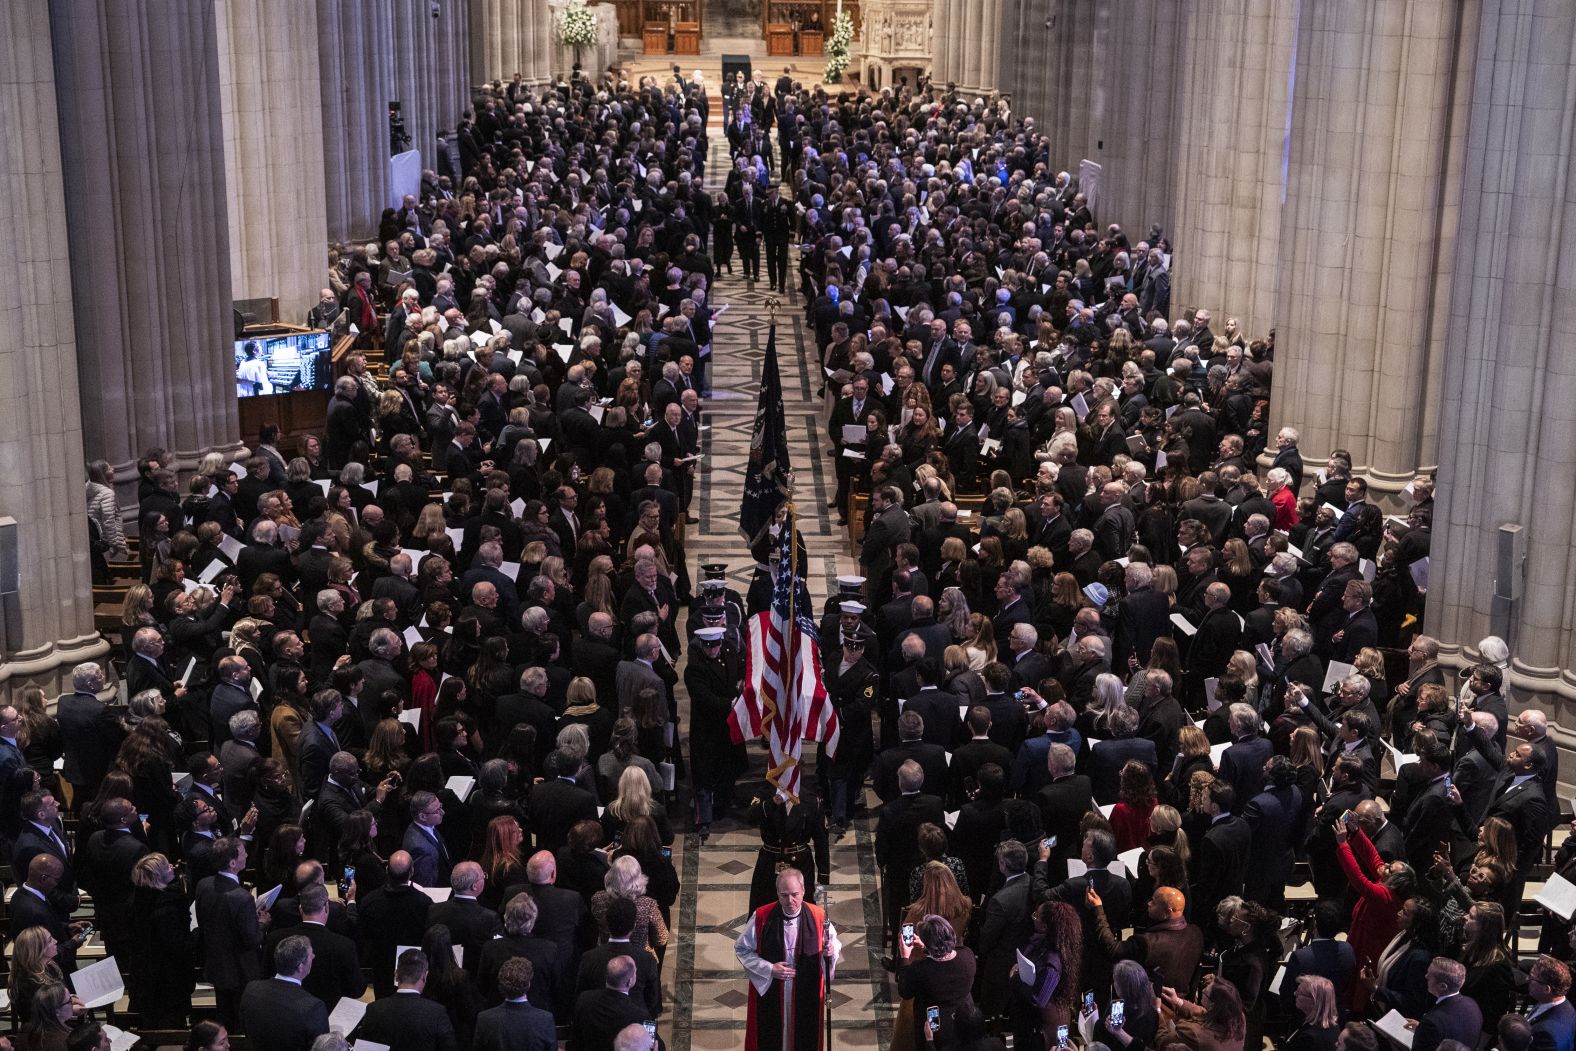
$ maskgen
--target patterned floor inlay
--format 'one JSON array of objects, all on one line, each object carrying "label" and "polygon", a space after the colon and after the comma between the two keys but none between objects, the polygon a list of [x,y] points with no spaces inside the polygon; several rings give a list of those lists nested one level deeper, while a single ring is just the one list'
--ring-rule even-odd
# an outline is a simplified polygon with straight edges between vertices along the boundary
[{"label": "patterned floor inlay", "polygon": [[[748,918],[748,890],[759,840],[750,827],[718,824],[705,847],[690,833],[675,842],[675,859],[683,884],[663,973],[667,1010],[660,1029],[670,1051],[736,1051],[742,1044],[748,986],[733,954],[733,940]],[[736,256],[733,275],[720,274],[713,301],[730,306],[715,328],[711,368],[712,397],[706,402],[701,475],[697,483],[694,513],[700,518],[685,540],[692,575],[702,561],[727,561],[731,586],[745,592],[754,567],[738,531],[738,510],[770,321],[766,282],[744,282]],[[840,1051],[886,1051],[891,1039],[896,993],[880,959],[883,953],[871,816],[832,848],[831,917],[846,947],[832,992],[833,1044]],[[846,534],[834,526],[825,505],[836,486],[823,457],[816,376],[818,356],[796,291],[778,297],[778,348],[801,525],[811,559],[811,590],[818,610],[838,574],[858,569],[848,552]],[[729,170],[725,143],[714,113],[707,183],[715,189]],[[762,783],[763,753],[756,748],[752,773],[738,786],[741,800]],[[680,686],[681,727],[688,729],[688,702]]]}]

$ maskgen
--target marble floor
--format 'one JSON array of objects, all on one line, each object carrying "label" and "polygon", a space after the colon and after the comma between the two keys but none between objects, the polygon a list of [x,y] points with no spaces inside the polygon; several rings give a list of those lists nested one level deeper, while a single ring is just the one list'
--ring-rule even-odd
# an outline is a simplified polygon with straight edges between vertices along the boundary
[{"label": "marble floor", "polygon": [[[663,976],[668,1009],[660,1025],[671,1051],[721,1051],[742,1046],[748,988],[732,946],[748,915],[748,887],[759,839],[751,827],[718,823],[704,847],[693,833],[680,836],[674,855],[683,886],[675,917],[675,940],[667,952]],[[733,587],[745,592],[754,566],[737,529],[739,502],[771,317],[766,284],[745,281],[736,276],[720,275],[713,301],[730,305],[714,332],[711,399],[707,401],[702,464],[694,511],[701,523],[690,528],[686,544],[692,574],[701,562],[726,561]],[[832,847],[831,914],[846,948],[832,994],[833,1046],[882,1051],[889,1045],[896,993],[879,961],[882,954],[872,820],[868,818]],[[839,573],[855,571],[844,532],[833,525],[825,504],[836,487],[820,443],[817,357],[798,293],[790,291],[776,310],[777,345],[797,490],[795,504],[811,562],[810,588],[818,609]],[[708,183],[727,172],[726,141],[713,131]],[[764,752],[755,746],[751,774],[740,783],[740,798],[762,781]],[[680,696],[681,726],[688,729],[687,698]],[[790,266],[797,271],[796,250],[790,248]]]}]

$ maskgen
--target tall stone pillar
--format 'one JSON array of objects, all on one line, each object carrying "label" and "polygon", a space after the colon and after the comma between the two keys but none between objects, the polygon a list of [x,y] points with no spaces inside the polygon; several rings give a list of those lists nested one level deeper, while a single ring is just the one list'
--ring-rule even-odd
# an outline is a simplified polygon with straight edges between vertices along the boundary
[{"label": "tall stone pillar", "polygon": [[952,78],[950,70],[950,57],[954,50],[951,37],[953,4],[951,0],[933,0],[932,26],[933,30],[933,60],[931,74],[931,83],[941,88]]},{"label": "tall stone pillar", "polygon": [[[1183,6],[1172,0],[1130,0],[1119,7],[1090,0],[1070,0],[1050,6],[1041,2],[1005,6],[996,21],[998,90],[1012,94],[1014,112],[1033,117],[1050,145],[1050,160],[1055,169],[1076,173],[1080,159],[1102,163],[1101,189],[1095,212],[1098,223],[1120,223],[1135,244],[1155,222],[1170,228],[1175,215],[1173,185],[1184,160],[1178,152],[1179,82],[1189,57],[1174,46],[1184,21]],[[1108,61],[1110,55],[1143,55],[1145,60],[1128,63]]]},{"label": "tall stone pillar", "polygon": [[[432,21],[435,37],[434,91],[437,102],[436,117],[438,128],[452,132],[463,112],[471,107],[472,91],[470,0],[441,0],[436,7],[437,15]],[[436,168],[435,142],[420,143],[426,167]]]},{"label": "tall stone pillar", "polygon": [[238,425],[235,398],[231,286],[215,10],[212,0],[53,0],[49,3],[61,133],[67,239],[70,249],[85,453],[127,470],[146,447],[163,446],[188,465],[208,451],[236,449]]},{"label": "tall stone pillar", "polygon": [[1275,287],[1291,75],[1298,8],[1318,7],[1293,0],[1190,0],[1184,17],[1179,135],[1172,240],[1174,246],[1173,315],[1187,306],[1204,307],[1221,319],[1227,314],[1239,316],[1247,333],[1265,333],[1274,323]]},{"label": "tall stone pillar", "polygon": [[34,682],[53,690],[68,680],[72,664],[102,656],[109,648],[94,632],[83,483],[83,441],[74,331],[70,263],[57,221],[65,209],[48,9],[36,4],[0,5],[0,135],[10,146],[0,159],[0,222],[7,233],[9,249],[0,254],[0,282],[11,293],[0,298],[0,368],[10,381],[0,387],[0,511],[16,519],[20,589],[16,595],[0,597],[0,694]]},{"label": "tall stone pillar", "polygon": [[[1503,0],[1485,4],[1471,83],[1461,211],[1449,315],[1449,353],[1444,360],[1440,422],[1438,513],[1434,525],[1426,626],[1443,641],[1446,658],[1471,659],[1469,649],[1490,632],[1504,636],[1514,655],[1510,679],[1518,697],[1533,699],[1569,728],[1576,711],[1576,620],[1571,607],[1576,582],[1576,360],[1568,350],[1576,340],[1576,280],[1565,245],[1576,226],[1576,193],[1570,175],[1576,158],[1576,9],[1561,0]],[[1495,580],[1505,587],[1496,559],[1501,524],[1519,525],[1527,541],[1521,598],[1513,603],[1493,598]],[[1555,734],[1567,748],[1576,746],[1576,737],[1568,729]]]},{"label": "tall stone pillar", "polygon": [[962,31],[958,38],[960,65],[957,81],[961,90],[972,93],[978,90],[981,75],[980,62],[980,34],[982,23],[981,0],[966,0],[962,5]]},{"label": "tall stone pillar", "polygon": [[533,86],[550,81],[554,30],[547,0],[470,0],[472,72],[478,80],[489,81],[500,79],[508,83],[516,72],[521,74],[526,84]]},{"label": "tall stone pillar", "polygon": [[[1460,165],[1469,92],[1455,90],[1462,63],[1471,61],[1477,22],[1477,0],[1396,0],[1381,4],[1304,4],[1298,33],[1296,82],[1286,195],[1279,242],[1275,424],[1299,426],[1304,454],[1321,459],[1334,447],[1350,449],[1356,470],[1379,492],[1397,492],[1434,459],[1439,428],[1437,397],[1451,324],[1446,312],[1451,267],[1436,270],[1454,248]],[[1227,311],[1238,309],[1226,300],[1208,304]]]},{"label": "tall stone pillar", "polygon": [[324,280],[327,233],[322,152],[300,146],[322,140],[322,83],[301,60],[318,54],[316,0],[217,0],[220,87],[223,106],[225,171],[229,222],[232,299],[277,298],[282,320],[299,324],[316,301]]},{"label": "tall stone pillar", "polygon": [[999,49],[1001,9],[1001,0],[977,0],[980,10],[981,25],[979,47],[979,73],[976,86],[983,94],[997,91],[999,70]]},{"label": "tall stone pillar", "polygon": [[327,232],[331,240],[366,239],[375,236],[382,208],[388,207],[390,142],[387,103],[393,99],[393,0],[317,0],[318,66],[323,87],[321,124]]}]

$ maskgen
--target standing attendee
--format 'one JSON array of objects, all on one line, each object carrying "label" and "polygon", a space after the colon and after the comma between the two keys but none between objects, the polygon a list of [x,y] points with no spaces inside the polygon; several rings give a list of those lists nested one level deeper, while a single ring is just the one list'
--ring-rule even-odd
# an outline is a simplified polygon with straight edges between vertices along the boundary
[{"label": "standing attendee", "polygon": [[823,1006],[842,946],[835,930],[819,907],[805,900],[805,878],[797,869],[787,868],[776,877],[778,902],[758,907],[735,943],[736,954],[748,974],[750,983],[746,1051],[813,1051],[820,1046]]}]

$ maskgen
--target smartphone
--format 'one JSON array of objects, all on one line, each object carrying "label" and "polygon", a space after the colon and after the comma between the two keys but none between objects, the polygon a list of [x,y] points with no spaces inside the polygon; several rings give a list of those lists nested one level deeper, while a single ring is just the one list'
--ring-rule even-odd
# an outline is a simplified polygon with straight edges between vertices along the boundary
[{"label": "smartphone", "polygon": [[1048,850],[1054,848],[1056,841],[1056,837],[1054,836],[1043,838],[1041,842],[1042,849]]},{"label": "smartphone", "polygon": [[904,924],[902,928],[901,934],[905,947],[913,944],[915,933],[915,929],[913,924]]},{"label": "smartphone", "polygon": [[1069,1043],[1069,1027],[1066,1025],[1060,1025],[1057,1029],[1057,1046],[1063,1048],[1068,1047]]},{"label": "smartphone", "polygon": [[339,892],[342,899],[348,896],[350,883],[354,880],[356,872],[355,866],[350,865],[346,865],[343,870],[343,874],[338,882]]},{"label": "smartphone", "polygon": [[1341,815],[1341,822],[1350,828],[1355,822],[1355,814],[1353,810],[1348,809]]},{"label": "smartphone", "polygon": [[939,1006],[933,1006],[928,1007],[926,1017],[927,1025],[931,1034],[939,1033],[940,1021]]},{"label": "smartphone", "polygon": [[1015,699],[1020,703],[1027,699],[1027,691],[1024,689],[1018,689],[1014,695]]},{"label": "smartphone", "polygon": [[1447,772],[1444,776],[1444,782],[1447,793],[1453,786],[1453,779],[1450,773]]},{"label": "smartphone", "polygon": [[1120,999],[1114,999],[1111,1004],[1109,1020],[1109,1026],[1113,1028],[1121,1028],[1125,1022],[1125,1008],[1124,1001]]},{"label": "smartphone", "polygon": [[649,1037],[655,1038],[657,1034],[657,1024],[653,1021],[646,1021],[642,1023],[642,1025]]},{"label": "smartphone", "polygon": [[662,855],[665,859],[671,860],[672,856],[672,847],[663,847],[661,851]]},{"label": "smartphone", "polygon": [[1083,995],[1083,1011],[1086,1013],[1094,1013],[1096,1009],[1095,994],[1093,990],[1088,990]]}]

